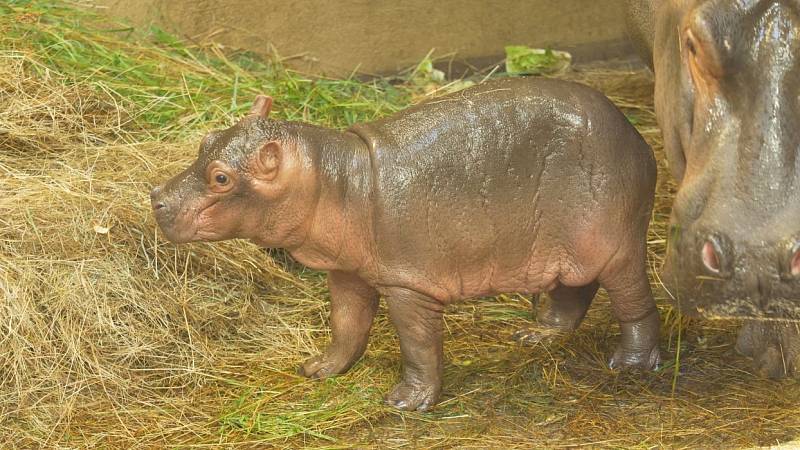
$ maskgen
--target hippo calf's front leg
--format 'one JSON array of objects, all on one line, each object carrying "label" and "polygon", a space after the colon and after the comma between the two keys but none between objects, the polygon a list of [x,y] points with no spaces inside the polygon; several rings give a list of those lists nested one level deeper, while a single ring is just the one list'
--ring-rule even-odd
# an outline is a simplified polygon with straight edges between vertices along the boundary
[{"label": "hippo calf's front leg", "polygon": [[441,391],[443,367],[443,305],[434,299],[412,291],[403,289],[397,289],[387,293],[387,301],[390,319],[397,331],[399,337],[402,357],[402,379],[386,397],[386,402],[399,409],[426,411],[438,402]]},{"label": "hippo calf's front leg", "polygon": [[328,274],[328,283],[331,295],[331,309],[330,320],[333,340],[323,354],[308,359],[299,369],[300,374],[312,378],[324,378],[332,375],[344,373],[352,367],[364,353],[367,345],[369,333],[378,305],[379,297],[376,291],[354,275],[342,272],[333,271]]}]

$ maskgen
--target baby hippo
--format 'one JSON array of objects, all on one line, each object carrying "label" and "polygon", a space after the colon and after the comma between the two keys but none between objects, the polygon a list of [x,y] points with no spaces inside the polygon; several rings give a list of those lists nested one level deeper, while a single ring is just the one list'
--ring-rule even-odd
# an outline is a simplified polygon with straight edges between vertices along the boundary
[{"label": "baby hippo", "polygon": [[202,141],[197,161],[151,194],[154,215],[167,238],[176,243],[244,238],[268,248],[286,248],[299,263],[328,273],[331,307],[332,342],[324,353],[306,361],[299,370],[307,377],[321,378],[346,372],[364,353],[380,296],[386,300],[389,317],[399,336],[403,367],[402,379],[387,396],[387,403],[406,410],[426,410],[440,398],[443,368],[443,312],[448,304],[461,299],[512,292],[530,294],[548,293],[552,301],[538,316],[542,326],[571,330],[579,325],[599,287],[607,290],[622,339],[610,360],[611,368],[655,368],[659,361],[659,317],[646,275],[646,236],[654,195],[656,169],[652,151],[618,109],[603,95],[583,85],[553,80],[529,78],[490,82],[417,105],[385,119],[339,131],[306,124],[268,119],[272,98],[258,96],[249,115],[227,130],[211,132]]}]

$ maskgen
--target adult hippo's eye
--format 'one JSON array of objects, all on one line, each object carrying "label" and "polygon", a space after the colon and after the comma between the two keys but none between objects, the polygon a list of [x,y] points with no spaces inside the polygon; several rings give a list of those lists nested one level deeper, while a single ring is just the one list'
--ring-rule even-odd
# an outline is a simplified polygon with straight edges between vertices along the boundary
[{"label": "adult hippo's eye", "polygon": [[228,184],[229,180],[227,176],[224,174],[222,174],[221,173],[216,175],[215,180],[218,184],[223,186]]},{"label": "adult hippo's eye", "polygon": [[697,53],[697,50],[696,45],[694,39],[689,32],[686,38],[685,45],[688,51],[692,57],[696,57]]},{"label": "adult hippo's eye", "polygon": [[724,71],[720,53],[709,24],[704,21],[698,21],[684,31],[684,35],[683,48],[686,53],[686,59],[692,79],[696,86],[703,89],[708,89],[713,87],[719,79],[723,77]]}]

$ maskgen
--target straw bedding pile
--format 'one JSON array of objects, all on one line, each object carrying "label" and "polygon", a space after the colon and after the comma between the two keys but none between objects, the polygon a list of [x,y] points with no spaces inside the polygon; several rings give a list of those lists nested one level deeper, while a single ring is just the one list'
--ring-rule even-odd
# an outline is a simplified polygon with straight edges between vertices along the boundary
[{"label": "straw bedding pile", "polygon": [[[665,322],[662,333],[667,362],[661,371],[644,374],[612,373],[603,365],[619,336],[604,296],[600,295],[580,331],[534,347],[520,347],[509,339],[514,330],[530,324],[529,300],[513,295],[461,303],[448,310],[444,402],[430,414],[400,413],[382,405],[381,396],[399,376],[398,343],[382,309],[376,322],[367,355],[348,375],[315,383],[294,375],[298,364],[319,351],[329,340],[326,322],[328,296],[323,277],[245,242],[174,246],[160,239],[148,205],[148,190],[193,160],[201,118],[205,127],[223,126],[238,110],[210,118],[188,109],[169,124],[173,132],[165,135],[142,117],[153,117],[159,106],[92,81],[92,74],[75,75],[36,48],[0,38],[0,444],[3,448],[198,445],[345,447],[469,447],[596,446],[747,447],[788,441],[800,435],[800,387],[796,381],[772,382],[749,374],[749,362],[732,351],[736,323],[691,321],[675,316],[654,274],[653,282]],[[599,87],[621,106],[654,146],[661,160],[659,194],[651,234],[651,268],[660,266],[673,187],[664,165],[651,105],[652,81],[645,70],[584,70],[565,75]],[[316,85],[295,101],[277,97],[279,114],[339,125],[358,118],[342,111],[359,107],[335,102]],[[379,106],[391,88],[360,101],[376,116],[404,106],[410,97],[401,86],[390,104]],[[0,27],[50,27],[48,32],[63,34],[40,18],[27,18],[16,8],[4,16]],[[287,72],[278,71],[270,82],[289,96],[302,88]],[[347,80],[345,99],[362,86]],[[120,43],[114,53],[129,48]]]}]

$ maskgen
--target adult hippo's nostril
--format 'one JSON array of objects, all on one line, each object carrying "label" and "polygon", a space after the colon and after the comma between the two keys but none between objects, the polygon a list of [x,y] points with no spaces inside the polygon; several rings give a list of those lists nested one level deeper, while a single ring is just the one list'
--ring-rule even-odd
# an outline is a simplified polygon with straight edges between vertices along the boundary
[{"label": "adult hippo's nostril", "polygon": [[796,279],[800,278],[800,242],[796,242],[789,247],[789,252],[784,256],[786,262],[783,270],[782,271],[782,278],[786,281],[796,280]]},{"label": "adult hippo's nostril", "polygon": [[722,250],[718,240],[714,237],[710,237],[703,245],[701,252],[701,255],[704,266],[713,274],[718,275],[722,273]]},{"label": "adult hippo's nostril", "polygon": [[800,277],[800,240],[788,246],[780,258],[780,277],[782,281],[791,282],[798,280]]}]

